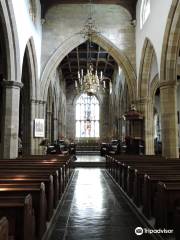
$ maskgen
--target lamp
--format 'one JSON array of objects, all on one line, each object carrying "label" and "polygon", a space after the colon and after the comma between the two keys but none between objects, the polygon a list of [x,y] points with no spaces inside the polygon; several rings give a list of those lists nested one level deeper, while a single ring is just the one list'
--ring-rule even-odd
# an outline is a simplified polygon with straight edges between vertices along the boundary
[{"label": "lamp", "polygon": [[90,0],[90,15],[87,20],[86,25],[85,23],[83,30],[81,31],[81,35],[82,33],[85,39],[86,37],[88,40],[88,65],[86,75],[84,75],[84,73],[83,69],[79,70],[78,71],[77,75],[78,77],[76,81],[75,79],[75,88],[80,92],[94,93],[100,90],[100,88],[104,90],[106,89],[106,83],[105,79],[107,79],[103,76],[103,72],[101,70],[99,74],[96,68],[95,72],[94,69],[93,64],[91,60],[91,56],[92,38],[93,34],[97,34],[98,32],[96,27],[95,22],[92,18],[92,1]]}]

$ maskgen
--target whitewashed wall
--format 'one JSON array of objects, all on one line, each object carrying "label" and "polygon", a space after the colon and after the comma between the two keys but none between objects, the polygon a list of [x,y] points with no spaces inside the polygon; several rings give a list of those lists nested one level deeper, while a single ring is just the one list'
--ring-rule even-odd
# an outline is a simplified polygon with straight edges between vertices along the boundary
[{"label": "whitewashed wall", "polygon": [[36,54],[38,65],[38,74],[40,77],[40,71],[41,51],[41,37],[42,33],[41,20],[41,10],[40,1],[38,0],[33,0],[35,1],[36,11],[36,15],[35,22],[33,22],[29,12],[29,1],[31,0],[12,0],[17,28],[20,50],[20,62],[21,68],[22,70],[22,66],[25,48],[27,43],[30,38],[33,38],[35,47]]},{"label": "whitewashed wall", "polygon": [[157,57],[158,70],[160,70],[161,57],[163,40],[168,16],[172,1],[173,0],[150,0],[151,10],[150,14],[142,29],[140,27],[140,12],[142,0],[139,0],[136,7],[136,14],[137,18],[136,29],[136,56],[137,76],[138,76],[140,65],[142,51],[145,39],[148,38],[151,42],[154,47]]}]

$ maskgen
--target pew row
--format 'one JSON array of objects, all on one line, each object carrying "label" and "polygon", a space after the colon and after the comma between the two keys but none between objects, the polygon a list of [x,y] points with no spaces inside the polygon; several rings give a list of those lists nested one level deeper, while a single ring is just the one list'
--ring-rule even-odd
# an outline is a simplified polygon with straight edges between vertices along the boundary
[{"label": "pew row", "polygon": [[106,158],[106,168],[108,172],[127,195],[134,203],[150,224],[152,224],[152,227],[170,229],[174,229],[176,237],[176,239],[180,239],[179,229],[180,223],[180,159],[167,159],[160,156],[129,156],[121,155],[117,156],[107,155]]}]

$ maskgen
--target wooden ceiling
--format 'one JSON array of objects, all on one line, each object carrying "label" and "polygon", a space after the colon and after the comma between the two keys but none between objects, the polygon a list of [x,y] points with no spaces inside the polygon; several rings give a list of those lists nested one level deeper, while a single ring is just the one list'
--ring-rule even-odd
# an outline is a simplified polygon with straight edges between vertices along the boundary
[{"label": "wooden ceiling", "polygon": [[[93,0],[91,1],[94,5],[95,4],[115,4],[120,5],[126,8],[131,14],[133,19],[135,19],[136,6],[137,0]],[[45,17],[45,15],[49,8],[50,8],[55,5],[60,4],[82,4],[89,3],[90,1],[88,0],[40,0],[41,2],[42,13],[42,17]]]},{"label": "wooden ceiling", "polygon": [[83,69],[85,75],[86,73],[88,64],[90,59],[91,59],[91,63],[93,64],[94,70],[98,69],[97,70],[99,74],[101,70],[102,71],[104,76],[110,78],[112,78],[113,73],[115,68],[117,65],[115,61],[109,53],[95,43],[91,43],[91,45],[87,40],[86,42],[80,45],[76,48],[71,51],[62,61],[59,67],[61,68],[63,76],[65,79],[67,84],[75,83],[74,82],[78,76],[77,72],[82,70]]}]

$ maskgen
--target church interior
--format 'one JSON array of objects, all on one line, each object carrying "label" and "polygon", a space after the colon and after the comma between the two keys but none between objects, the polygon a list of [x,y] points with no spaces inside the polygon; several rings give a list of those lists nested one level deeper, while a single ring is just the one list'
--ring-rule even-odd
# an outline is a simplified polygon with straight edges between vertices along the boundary
[{"label": "church interior", "polygon": [[137,240],[180,240],[180,68],[180,0],[175,0],[0,0],[0,176],[0,240]]}]

